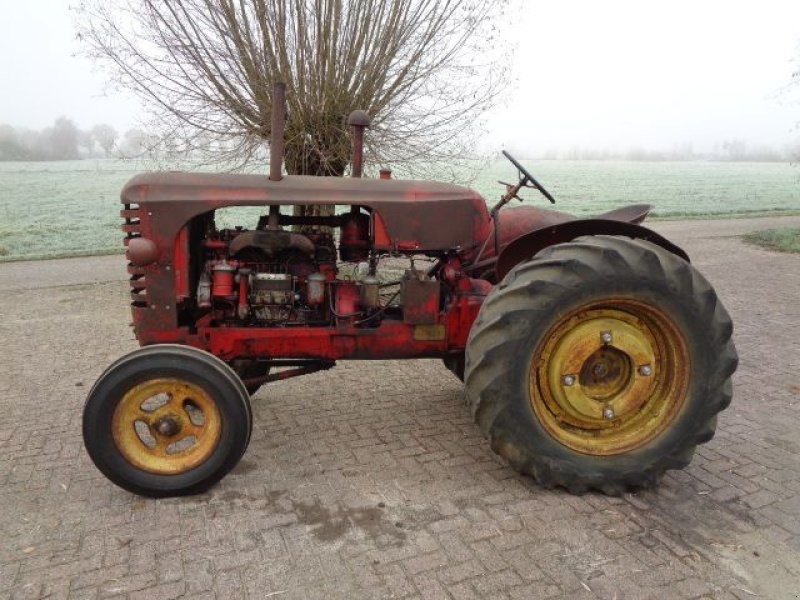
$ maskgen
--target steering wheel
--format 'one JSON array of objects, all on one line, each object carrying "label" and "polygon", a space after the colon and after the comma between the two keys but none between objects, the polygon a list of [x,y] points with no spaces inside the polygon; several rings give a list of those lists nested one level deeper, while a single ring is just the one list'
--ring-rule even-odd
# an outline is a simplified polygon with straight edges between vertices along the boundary
[{"label": "steering wheel", "polygon": [[[521,184],[526,187],[531,187],[536,189],[546,197],[550,202],[554,204],[555,200],[549,192],[520,164],[511,154],[504,150],[502,150],[502,154],[516,167],[522,176],[521,179],[523,180]],[[528,181],[533,185],[526,185]]]}]

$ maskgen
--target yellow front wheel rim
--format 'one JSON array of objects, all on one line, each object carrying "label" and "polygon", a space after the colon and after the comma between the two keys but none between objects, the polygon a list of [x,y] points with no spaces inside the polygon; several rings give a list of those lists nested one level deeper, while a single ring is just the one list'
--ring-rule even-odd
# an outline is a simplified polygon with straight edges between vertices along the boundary
[{"label": "yellow front wheel rim", "polygon": [[539,421],[553,438],[564,446],[585,454],[603,456],[621,454],[641,447],[666,430],[678,415],[685,402],[690,376],[686,341],[671,319],[657,307],[630,299],[619,299],[610,302],[594,304],[572,311],[560,319],[548,332],[532,357],[529,386],[531,406]]},{"label": "yellow front wheel rim", "polygon": [[175,475],[189,471],[203,464],[215,451],[219,443],[222,431],[221,418],[217,404],[205,390],[194,384],[178,378],[160,378],[146,381],[130,389],[119,402],[114,412],[112,422],[112,434],[115,445],[124,458],[133,466],[150,473],[162,475]]}]

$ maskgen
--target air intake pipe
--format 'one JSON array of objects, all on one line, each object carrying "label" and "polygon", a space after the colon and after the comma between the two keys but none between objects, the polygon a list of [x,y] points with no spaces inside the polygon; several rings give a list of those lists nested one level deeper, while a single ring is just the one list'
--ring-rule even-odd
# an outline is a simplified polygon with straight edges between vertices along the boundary
[{"label": "air intake pipe", "polygon": [[371,120],[368,114],[362,110],[355,110],[349,115],[347,123],[353,128],[353,146],[352,169],[351,176],[355,178],[362,178],[364,129],[370,127]]}]

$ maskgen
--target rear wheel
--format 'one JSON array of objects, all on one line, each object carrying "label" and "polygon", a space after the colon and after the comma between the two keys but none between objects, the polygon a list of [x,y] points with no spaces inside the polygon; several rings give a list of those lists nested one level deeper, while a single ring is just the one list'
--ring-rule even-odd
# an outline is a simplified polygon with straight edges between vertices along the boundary
[{"label": "rear wheel", "polygon": [[494,450],[508,459],[512,466],[547,485],[559,485],[577,493],[593,488],[612,494],[655,484],[665,470],[687,465],[697,445],[713,437],[717,413],[730,404],[731,376],[737,365],[730,318],[706,280],[687,262],[650,243],[618,237],[592,236],[546,249],[531,261],[517,266],[487,299],[471,333],[466,356],[467,398],[479,425],[490,438]]},{"label": "rear wheel", "polygon": [[83,422],[84,443],[93,462],[111,481],[130,492],[153,497],[199,493],[218,481],[238,463],[248,444],[252,425],[248,394],[239,378],[226,364],[208,353],[188,347],[173,345],[156,345],[137,350],[118,360],[103,373],[91,390],[84,409]]}]

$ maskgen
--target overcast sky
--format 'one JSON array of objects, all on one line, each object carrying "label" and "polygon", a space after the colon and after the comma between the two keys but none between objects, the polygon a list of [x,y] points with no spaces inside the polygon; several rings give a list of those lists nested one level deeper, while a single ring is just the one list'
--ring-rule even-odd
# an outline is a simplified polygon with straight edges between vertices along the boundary
[{"label": "overcast sky", "polygon": [[[780,92],[800,66],[800,0],[724,1],[720,0],[622,1],[521,0],[522,9],[513,19],[507,34],[516,45],[513,61],[517,82],[509,88],[506,106],[489,115],[490,141],[526,152],[569,147],[624,149],[631,147],[665,149],[691,141],[697,150],[711,149],[715,143],[734,138],[746,139],[751,145],[785,145],[800,138],[794,123],[800,120],[800,104]],[[0,82],[0,122],[37,129],[49,125],[60,115],[71,116],[82,129],[104,121],[122,130],[136,125],[142,114],[135,99],[114,91],[88,60],[79,57],[67,0],[39,0],[27,2],[3,0],[3,17],[0,21]]]}]

